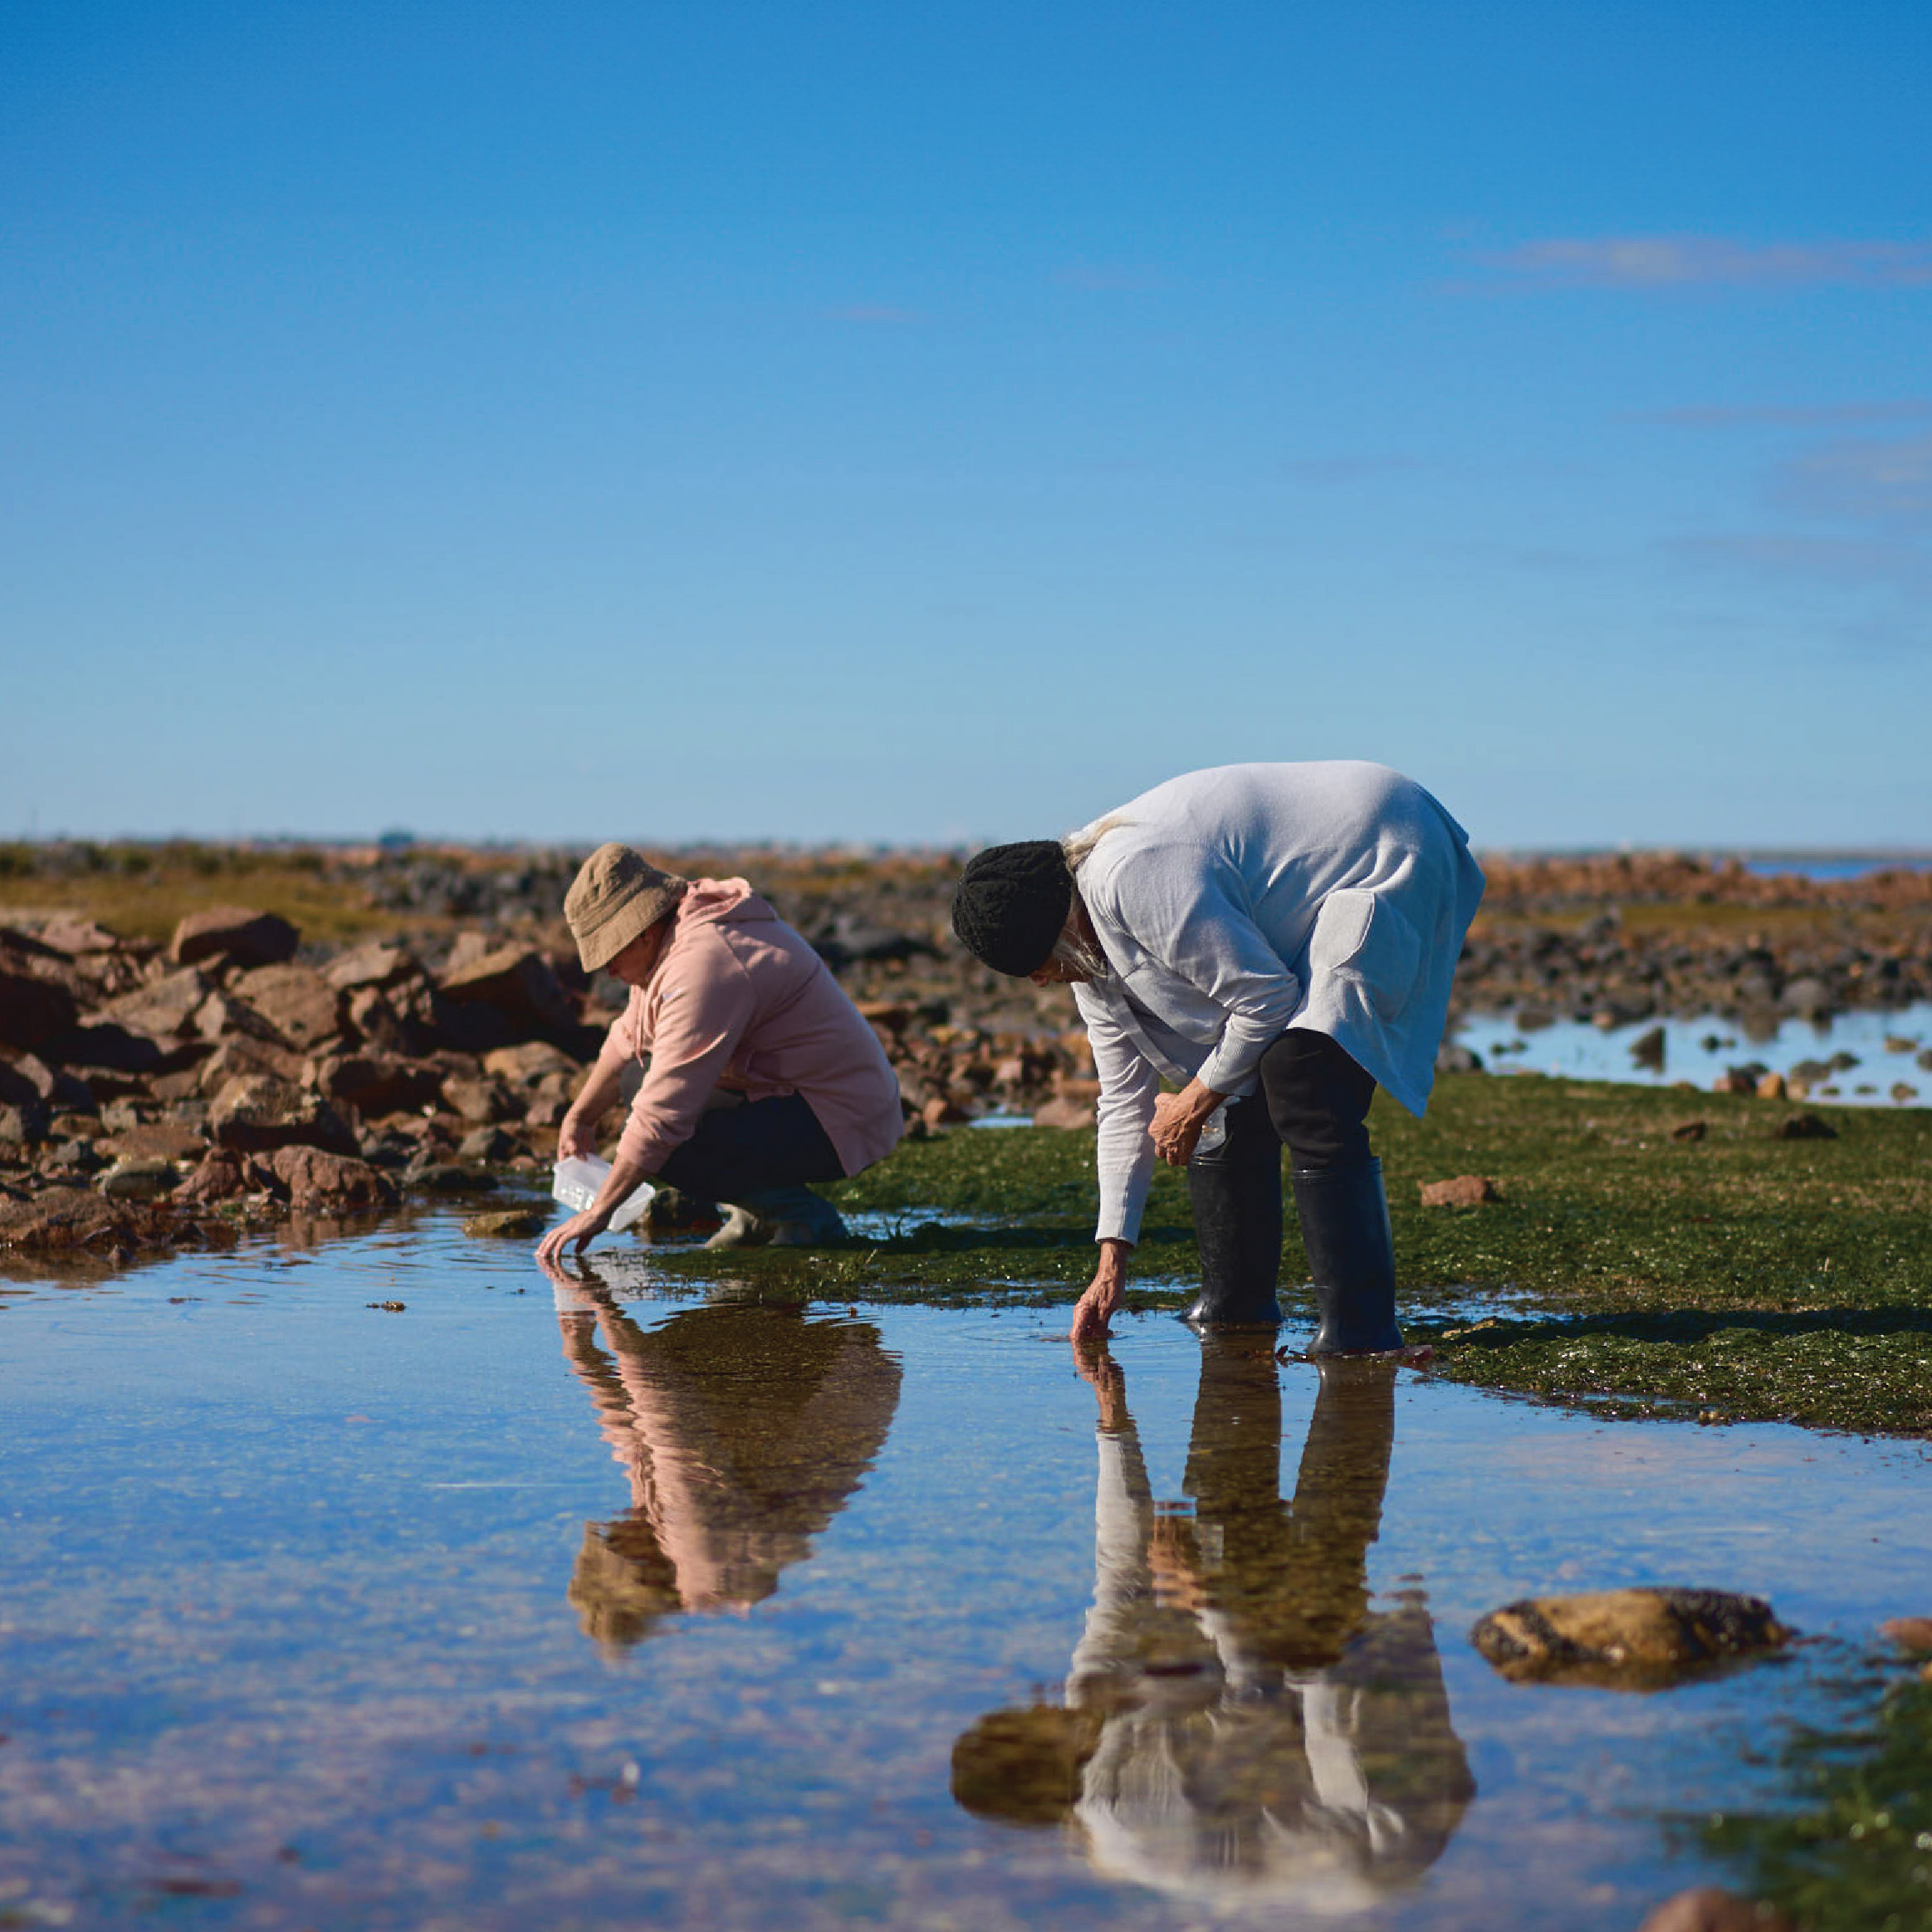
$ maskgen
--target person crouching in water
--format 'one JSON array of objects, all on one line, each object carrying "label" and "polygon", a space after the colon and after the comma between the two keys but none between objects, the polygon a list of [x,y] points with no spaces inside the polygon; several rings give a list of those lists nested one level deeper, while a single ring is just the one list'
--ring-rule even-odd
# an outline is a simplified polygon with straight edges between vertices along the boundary
[{"label": "person crouching in water", "polygon": [[[1186,1318],[1203,1326],[1275,1326],[1283,1216],[1280,1147],[1289,1148],[1295,1202],[1321,1319],[1311,1353],[1364,1353],[1397,1348],[1392,1244],[1379,1162],[1372,1155],[1365,1118],[1378,1083],[1417,1116],[1426,1108],[1460,949],[1484,885],[1463,830],[1429,793],[1392,770],[1361,761],[1226,765],[1171,779],[1069,839],[993,846],[967,863],[952,907],[955,934],[986,966],[1039,985],[1071,984],[1098,1074],[1099,1266],[1074,1313],[1074,1342],[1103,1338],[1120,1303],[1155,1157],[1187,1169],[1201,1268],[1201,1293]],[[1219,1113],[1225,1138],[1197,1153],[1204,1125]]]},{"label": "person crouching in water", "polygon": [[593,1152],[595,1126],[619,1098],[626,1069],[647,1061],[614,1164],[592,1206],[547,1232],[536,1253],[550,1264],[603,1232],[616,1207],[648,1177],[731,1210],[713,1245],[817,1245],[844,1235],[837,1211],[806,1184],[855,1174],[893,1149],[903,1125],[898,1083],[876,1036],[811,946],[741,878],[687,880],[657,869],[629,846],[610,842],[590,855],[567,893],[564,909],[585,971],[606,970],[633,988],[626,1010],[611,1025],[599,1059],[559,1129],[558,1158]]}]

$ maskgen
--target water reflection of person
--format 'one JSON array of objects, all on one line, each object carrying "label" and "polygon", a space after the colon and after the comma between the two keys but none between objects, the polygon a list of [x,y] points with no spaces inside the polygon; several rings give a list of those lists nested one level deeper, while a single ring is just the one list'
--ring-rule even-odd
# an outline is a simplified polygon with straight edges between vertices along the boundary
[{"label": "water reflection of person", "polygon": [[1120,1370],[1103,1351],[1082,1358],[1100,1404],[1095,1597],[1072,1661],[1063,1703],[992,1714],[959,1740],[953,1756],[954,1795],[971,1812],[1015,1824],[1069,1826],[1102,1872],[1215,1903],[1269,1901],[1319,1912],[1356,1910],[1416,1880],[1442,1853],[1475,1788],[1451,1719],[1430,1618],[1420,1590],[1403,1594],[1392,1611],[1370,1608],[1365,1553],[1377,1535],[1393,1440],[1393,1363],[1325,1362],[1292,1504],[1279,1497],[1280,1398],[1276,1362],[1250,1338],[1207,1337],[1184,1484],[1195,1505],[1191,1516],[1164,1511],[1153,1502]]},{"label": "water reflection of person", "polygon": [[609,1523],[588,1524],[568,1593],[588,1636],[617,1646],[638,1643],[666,1613],[749,1609],[775,1592],[782,1570],[799,1561],[858,1486],[884,1441],[896,1409],[902,1371],[869,1323],[807,1316],[801,1308],[723,1303],[686,1309],[656,1328],[641,1328],[594,1277],[559,1289],[559,1321],[565,1359],[592,1394],[601,1431],[630,1479],[632,1506]]}]

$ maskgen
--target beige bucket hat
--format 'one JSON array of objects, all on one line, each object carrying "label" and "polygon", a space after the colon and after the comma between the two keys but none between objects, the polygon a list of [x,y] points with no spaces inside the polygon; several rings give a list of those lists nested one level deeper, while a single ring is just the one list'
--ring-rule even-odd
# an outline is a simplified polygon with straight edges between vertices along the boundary
[{"label": "beige bucket hat", "polygon": [[688,889],[688,881],[653,867],[634,848],[613,841],[599,847],[583,864],[565,897],[564,909],[585,971],[592,972],[608,965],[631,942],[673,910]]}]

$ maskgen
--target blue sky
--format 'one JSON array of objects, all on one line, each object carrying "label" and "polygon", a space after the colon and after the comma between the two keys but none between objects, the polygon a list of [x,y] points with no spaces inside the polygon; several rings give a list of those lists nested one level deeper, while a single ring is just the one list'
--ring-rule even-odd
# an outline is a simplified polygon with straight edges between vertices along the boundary
[{"label": "blue sky", "polygon": [[1181,769],[1246,758],[1375,757],[1428,783],[1484,845],[1932,844],[1932,12],[1918,0],[1851,5],[662,5],[61,4],[0,17],[0,835],[418,832],[469,838],[948,841],[1058,832]]}]

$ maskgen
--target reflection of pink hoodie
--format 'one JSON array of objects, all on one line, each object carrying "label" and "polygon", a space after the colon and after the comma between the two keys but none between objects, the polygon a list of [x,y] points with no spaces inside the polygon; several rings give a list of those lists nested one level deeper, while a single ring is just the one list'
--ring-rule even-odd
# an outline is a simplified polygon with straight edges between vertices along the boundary
[{"label": "reflection of pink hoodie", "polygon": [[670,940],[646,986],[633,990],[627,1010],[610,1028],[598,1064],[600,1075],[648,1053],[650,1064],[622,1137],[620,1155],[651,1173],[693,1132],[708,1094],[720,1085],[756,1100],[796,1093],[805,1097],[849,1176],[881,1158],[898,1140],[903,1119],[898,1081],[873,1032],[805,941],[741,878],[695,880],[680,903]]}]

